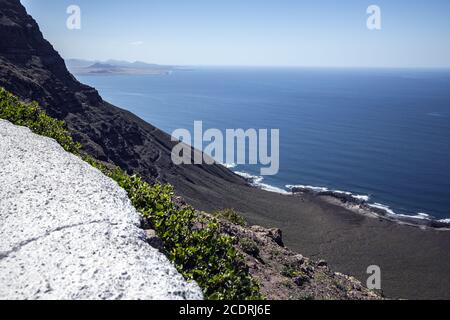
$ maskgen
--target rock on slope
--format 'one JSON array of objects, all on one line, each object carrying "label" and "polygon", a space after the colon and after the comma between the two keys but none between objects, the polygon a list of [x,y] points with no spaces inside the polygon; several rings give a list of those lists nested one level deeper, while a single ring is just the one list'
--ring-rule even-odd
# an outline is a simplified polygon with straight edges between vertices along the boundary
[{"label": "rock on slope", "polygon": [[140,222],[139,215],[132,206],[125,192],[113,181],[75,156],[67,153],[53,140],[33,134],[26,128],[16,126],[0,119],[0,299],[201,299],[203,294],[195,283],[187,283],[171,264],[165,256],[147,244],[144,231],[139,228]]},{"label": "rock on slope", "polygon": [[333,272],[325,261],[316,261],[295,253],[284,247],[281,229],[268,229],[258,226],[244,227],[222,220],[220,225],[222,232],[238,239],[237,248],[245,258],[245,262],[249,269],[251,274],[260,284],[262,294],[270,300],[376,300],[384,299],[380,294],[367,289],[355,278],[339,273]]}]

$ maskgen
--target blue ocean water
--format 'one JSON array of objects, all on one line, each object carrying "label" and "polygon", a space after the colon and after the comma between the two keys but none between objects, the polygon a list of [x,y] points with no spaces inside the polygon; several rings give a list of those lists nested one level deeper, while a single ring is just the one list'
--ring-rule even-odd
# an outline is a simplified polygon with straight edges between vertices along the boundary
[{"label": "blue ocean water", "polygon": [[[426,213],[439,219],[450,219],[450,70],[380,70],[233,68],[197,68],[192,70],[175,71],[171,75],[151,76],[79,76],[81,81],[97,88],[105,100],[128,110],[169,133],[178,128],[193,130],[193,121],[202,120],[205,128],[217,128],[223,130],[227,128],[280,128],[280,170],[278,175],[264,178],[262,183],[284,189],[286,185],[306,185],[346,191],[370,196],[370,201],[391,207],[396,213],[413,215]],[[259,176],[259,167],[245,165],[233,169]]]}]

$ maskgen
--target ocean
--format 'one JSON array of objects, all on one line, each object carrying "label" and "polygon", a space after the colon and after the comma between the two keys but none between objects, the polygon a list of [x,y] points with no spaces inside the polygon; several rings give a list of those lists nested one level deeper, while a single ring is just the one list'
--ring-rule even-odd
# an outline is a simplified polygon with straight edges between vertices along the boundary
[{"label": "ocean", "polygon": [[450,70],[405,70],[266,68],[192,68],[175,71],[169,75],[135,76],[78,76],[79,81],[97,88],[104,99],[134,113],[150,123],[169,133],[181,127],[193,131],[194,121],[203,121],[204,128],[232,129],[267,128],[280,129],[280,172],[274,176],[259,177],[260,167],[248,165],[229,166],[240,174],[253,177],[256,185],[275,192],[289,192],[288,186],[302,186],[315,190],[329,190],[350,192],[368,200],[373,206],[384,208],[392,213],[445,220],[450,218]]}]

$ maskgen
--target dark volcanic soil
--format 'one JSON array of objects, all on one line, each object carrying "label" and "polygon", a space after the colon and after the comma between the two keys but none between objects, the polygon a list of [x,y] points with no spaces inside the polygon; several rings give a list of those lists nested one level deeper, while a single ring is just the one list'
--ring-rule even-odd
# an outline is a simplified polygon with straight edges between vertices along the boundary
[{"label": "dark volcanic soil", "polygon": [[311,196],[297,197],[280,195],[248,187],[244,180],[221,166],[173,166],[170,157],[172,143],[168,135],[128,112],[104,102],[95,89],[81,84],[68,72],[63,60],[53,48],[43,37],[36,23],[26,12],[19,0],[0,0],[0,85],[25,100],[37,100],[50,115],[66,121],[77,140],[83,144],[84,150],[101,160],[113,162],[128,171],[138,173],[150,182],[157,180],[172,183],[180,195],[197,208],[207,211],[224,208],[234,208],[241,212],[250,222],[267,227],[274,227],[283,229],[285,244],[295,251],[314,258],[327,260],[333,270],[356,276],[364,283],[367,276],[365,272],[369,265],[379,265],[382,270],[382,284],[384,293],[389,297],[414,298],[450,298],[450,232],[419,229],[359,215]]},{"label": "dark volcanic soil", "polygon": [[[450,299],[450,231],[422,230],[417,227],[402,225],[385,220],[363,216],[310,195],[302,196],[286,196],[246,187],[227,185],[223,185],[224,198],[219,201],[226,201],[248,219],[251,224],[280,228],[283,232],[284,243],[290,249],[317,260],[322,259],[327,260],[332,270],[352,275],[364,283],[367,279],[366,271],[368,266],[377,265],[381,267],[383,293],[390,298],[425,299]],[[213,200],[209,203],[191,200],[196,206],[211,211],[215,206]]]}]

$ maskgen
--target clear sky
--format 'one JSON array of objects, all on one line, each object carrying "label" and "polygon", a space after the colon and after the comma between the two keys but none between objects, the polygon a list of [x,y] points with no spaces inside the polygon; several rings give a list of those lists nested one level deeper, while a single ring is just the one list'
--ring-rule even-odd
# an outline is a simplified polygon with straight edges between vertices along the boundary
[{"label": "clear sky", "polygon": [[[45,36],[61,54],[64,58],[137,60],[162,64],[191,65],[234,65],[334,67],[450,67],[450,0],[444,0],[277,0],[126,0],[22,0],[28,11],[38,21]],[[382,30],[372,32],[366,28],[367,6],[375,4],[381,8]],[[76,3],[82,10],[82,30],[66,29],[67,7]]]}]

